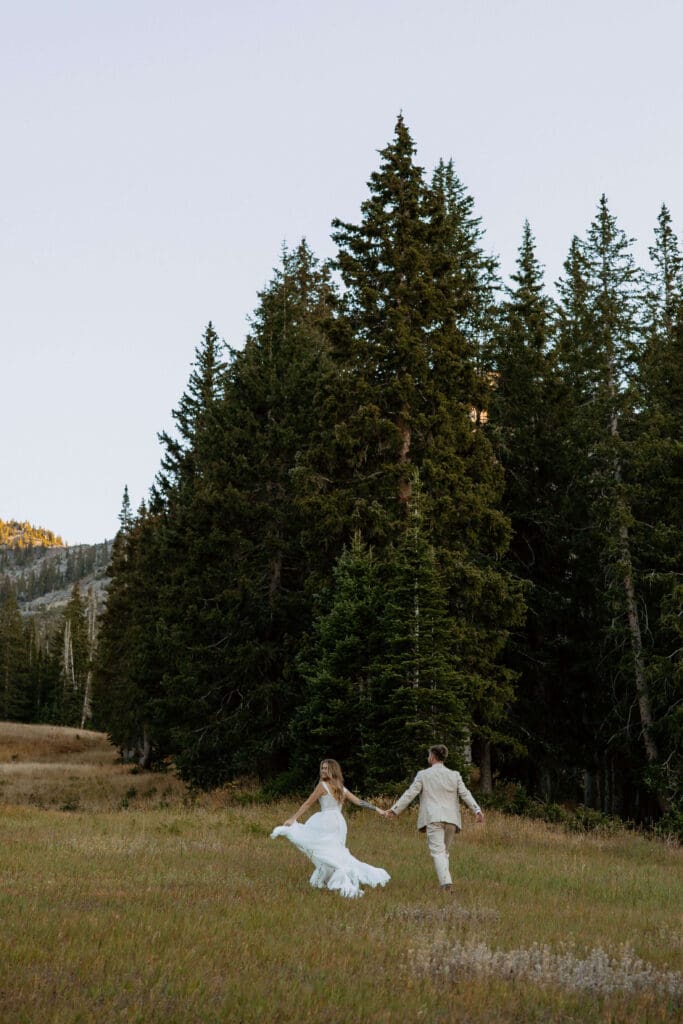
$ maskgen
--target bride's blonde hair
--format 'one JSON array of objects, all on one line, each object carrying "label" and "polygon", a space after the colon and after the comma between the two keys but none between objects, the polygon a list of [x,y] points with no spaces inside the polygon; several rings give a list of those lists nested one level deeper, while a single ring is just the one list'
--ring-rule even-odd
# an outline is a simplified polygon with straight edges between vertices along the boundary
[{"label": "bride's blonde hair", "polygon": [[328,770],[328,777],[326,781],[329,786],[332,795],[340,804],[344,802],[345,797],[344,790],[344,781],[342,771],[338,762],[333,759],[326,758],[321,761],[320,766],[321,780],[322,778],[322,766],[326,763]]}]

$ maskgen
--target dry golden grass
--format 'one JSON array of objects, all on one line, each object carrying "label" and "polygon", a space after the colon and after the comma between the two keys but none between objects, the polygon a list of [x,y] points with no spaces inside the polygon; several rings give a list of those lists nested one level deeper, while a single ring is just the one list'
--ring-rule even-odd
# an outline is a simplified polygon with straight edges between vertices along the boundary
[{"label": "dry golden grass", "polygon": [[159,803],[187,800],[187,789],[173,774],[141,773],[134,766],[121,764],[116,751],[103,733],[56,726],[0,722],[0,805],[29,805],[44,808],[91,811],[105,811],[127,806],[134,799]]},{"label": "dry golden grass", "polygon": [[67,760],[69,764],[82,763],[111,764],[115,758],[115,752],[109,743],[105,734],[91,731],[50,725],[28,725],[11,722],[0,722],[0,764],[13,762],[56,763]]},{"label": "dry golden grass", "polygon": [[[280,1024],[400,1024],[404,1022],[636,1024],[679,1020],[683,1003],[683,953],[681,855],[677,849],[627,833],[616,837],[566,835],[558,828],[492,813],[481,827],[469,817],[452,853],[456,896],[439,895],[423,837],[416,833],[414,811],[392,824],[366,812],[349,813],[349,845],[359,858],[387,867],[393,878],[385,890],[368,891],[362,900],[350,901],[309,888],[310,865],[285,839],[269,840],[270,830],[293,810],[291,804],[248,804],[231,788],[193,802],[171,776],[133,776],[111,757],[86,764],[78,811],[59,810],[70,803],[42,764],[32,770],[34,795],[51,779],[55,804],[4,803],[0,851],[0,1020],[4,1024],[143,1024],[180,1024],[276,1022]],[[119,776],[136,793],[116,802]],[[0,779],[17,765],[0,764]]]}]

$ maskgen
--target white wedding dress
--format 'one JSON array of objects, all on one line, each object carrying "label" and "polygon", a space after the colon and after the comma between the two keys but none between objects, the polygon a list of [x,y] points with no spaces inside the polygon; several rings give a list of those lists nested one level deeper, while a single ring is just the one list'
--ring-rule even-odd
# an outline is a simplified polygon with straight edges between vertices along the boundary
[{"label": "white wedding dress", "polygon": [[296,822],[290,826],[277,826],[271,834],[271,838],[286,836],[294,845],[308,856],[316,867],[309,881],[312,886],[337,891],[344,897],[355,898],[364,895],[360,885],[383,886],[390,880],[390,875],[384,870],[357,860],[346,847],[347,824],[342,812],[342,807],[331,794],[327,785],[323,782],[326,792],[320,799],[321,810],[313,815],[303,824]]}]

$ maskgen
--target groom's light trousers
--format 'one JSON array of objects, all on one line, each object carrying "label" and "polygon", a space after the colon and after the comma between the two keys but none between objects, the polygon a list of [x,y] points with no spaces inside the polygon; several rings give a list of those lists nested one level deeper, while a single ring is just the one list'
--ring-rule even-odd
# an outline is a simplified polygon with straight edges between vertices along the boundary
[{"label": "groom's light trousers", "polygon": [[452,883],[449,867],[449,850],[457,831],[457,827],[453,824],[446,822],[432,822],[426,826],[429,851],[432,856],[440,886]]}]

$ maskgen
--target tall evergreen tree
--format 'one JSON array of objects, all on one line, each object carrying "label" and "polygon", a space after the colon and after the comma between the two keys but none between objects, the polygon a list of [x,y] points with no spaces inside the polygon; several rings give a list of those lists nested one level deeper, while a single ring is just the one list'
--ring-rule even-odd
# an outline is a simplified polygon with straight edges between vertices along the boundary
[{"label": "tall evergreen tree", "polygon": [[321,598],[316,619],[298,657],[298,666],[306,685],[305,696],[293,719],[292,733],[295,750],[293,767],[297,777],[308,777],[314,772],[318,762],[331,750],[342,764],[350,785],[367,791],[372,789],[375,767],[381,763],[382,753],[377,734],[377,718],[383,706],[377,691],[376,669],[384,650],[380,620],[383,602],[378,563],[357,532],[349,547],[344,549],[332,571],[331,584]]},{"label": "tall evergreen tree", "polygon": [[443,571],[438,563],[421,508],[421,486],[415,473],[408,517],[403,534],[396,546],[388,550],[380,568],[382,604],[379,620],[383,642],[379,660],[372,668],[376,682],[375,739],[381,758],[374,766],[373,776],[379,783],[409,778],[414,770],[416,753],[437,742],[445,742],[452,748],[456,764],[468,740],[471,721],[466,699],[472,695],[462,657],[460,640],[462,629],[449,613],[447,585]]},{"label": "tall evergreen tree", "polygon": [[452,313],[453,323],[462,338],[468,340],[468,351],[461,370],[470,376],[462,381],[462,387],[472,391],[475,415],[488,407],[490,386],[486,354],[489,348],[500,284],[497,259],[483,250],[484,234],[480,218],[474,213],[474,201],[455,172],[453,161],[441,160],[432,175],[430,200],[432,227],[436,229],[437,240],[432,243],[437,270],[436,278]]},{"label": "tall evergreen tree", "polygon": [[[637,554],[633,542],[633,500],[631,477],[637,442],[634,432],[635,381],[641,338],[642,277],[631,254],[631,242],[618,227],[603,195],[585,241],[572,247],[566,280],[560,285],[563,301],[560,340],[560,366],[571,405],[571,441],[575,476],[583,505],[575,516],[572,557],[584,567],[573,567],[575,581],[592,606],[593,615],[582,618],[598,624],[601,641],[600,670],[593,670],[595,691],[590,702],[601,723],[590,742],[596,763],[587,778],[597,775],[601,791],[598,798],[606,810],[620,809],[624,788],[620,781],[624,764],[632,763],[633,744],[640,742],[648,765],[659,761],[644,648],[640,608],[636,586],[638,573]],[[640,730],[633,730],[631,710],[634,700],[639,712]],[[667,803],[663,792],[658,792],[660,803]]]},{"label": "tall evergreen tree", "polygon": [[335,750],[353,784],[366,790],[406,779],[414,770],[416,752],[434,742],[446,740],[457,751],[464,743],[469,722],[455,628],[448,610],[447,589],[421,513],[419,477],[414,476],[409,515],[399,542],[386,548],[380,561],[357,534],[339,558],[323,608],[299,660],[308,687],[293,728],[299,763],[309,774],[327,750]]},{"label": "tall evergreen tree", "polygon": [[32,615],[25,625],[25,640],[28,657],[30,681],[30,689],[32,693],[32,708],[31,717],[23,717],[23,721],[47,722],[53,719],[54,710],[57,705],[57,696],[61,690],[59,681],[60,669],[58,659],[51,657],[46,623],[40,621],[38,616]]},{"label": "tall evergreen tree", "polygon": [[649,344],[649,350],[644,361],[646,369],[655,374],[659,349],[670,343],[674,336],[683,289],[683,259],[668,207],[663,204],[659,213],[654,242],[648,251],[654,268],[648,276],[646,334]]},{"label": "tall evergreen tree", "polygon": [[150,514],[143,503],[135,517],[131,513],[126,491],[121,516],[121,527],[114,541],[109,571],[111,577],[106,606],[101,619],[94,659],[92,685],[92,713],[94,726],[105,730],[126,759],[136,761],[146,767],[162,759],[169,749],[157,710],[157,704],[161,699],[161,680],[167,664],[160,613],[160,589],[163,575],[157,517]]},{"label": "tall evergreen tree", "polygon": [[211,410],[223,394],[226,366],[224,355],[224,346],[210,321],[204,332],[201,344],[197,348],[187,387],[172,415],[176,426],[173,433],[163,431],[158,435],[163,451],[160,470],[157,476],[156,496],[167,503],[172,502],[175,492],[192,483],[198,470],[197,463],[198,445],[211,417]]},{"label": "tall evergreen tree", "polygon": [[554,306],[544,291],[543,272],[536,257],[534,237],[526,221],[518,256],[517,268],[501,308],[490,348],[491,387],[488,403],[486,429],[505,471],[506,483],[503,506],[512,523],[512,542],[506,559],[511,573],[527,584],[527,617],[523,628],[513,632],[505,660],[518,676],[518,698],[513,711],[516,739],[527,747],[528,757],[517,765],[526,781],[549,797],[568,769],[561,752],[566,747],[567,729],[575,719],[566,703],[562,677],[564,599],[559,584],[562,577],[563,538],[560,493],[562,471],[552,354]]},{"label": "tall evergreen tree", "polygon": [[33,711],[30,690],[30,682],[28,652],[24,630],[15,592],[11,587],[5,587],[0,593],[0,716],[5,719],[20,721],[31,720]]},{"label": "tall evergreen tree", "polygon": [[119,513],[119,519],[120,529],[124,534],[130,531],[133,523],[133,515],[127,483],[124,487],[121,509]]},{"label": "tall evergreen tree", "polygon": [[302,518],[294,493],[293,474],[299,454],[306,447],[316,418],[315,397],[325,366],[326,337],[322,326],[328,314],[330,288],[327,271],[321,270],[304,242],[294,252],[284,251],[281,266],[262,295],[243,351],[233,352],[222,393],[208,405],[188,456],[196,472],[180,490],[170,492],[164,514],[163,545],[184,552],[162,589],[170,668],[164,680],[166,706],[172,722],[177,763],[187,779],[206,786],[257,763],[264,776],[288,765],[288,724],[299,697],[300,685],[294,663],[301,633],[311,619],[306,583],[309,554],[302,540]]},{"label": "tall evergreen tree", "polygon": [[683,592],[679,583],[683,533],[683,260],[667,206],[662,206],[655,231],[655,240],[650,253],[654,271],[649,275],[645,328],[646,344],[640,369],[638,404],[638,448],[633,470],[635,515],[633,531],[639,554],[639,589],[643,595],[647,616],[646,642],[648,661],[646,666],[653,707],[653,724],[660,764],[651,763],[650,778],[680,810],[683,773],[683,751],[680,707],[683,702],[683,680],[679,620],[683,615]]},{"label": "tall evergreen tree", "polygon": [[430,185],[413,159],[415,146],[401,117],[392,141],[381,153],[381,168],[372,174],[359,225],[336,222],[337,264],[345,289],[333,329],[333,353],[340,371],[322,408],[323,426],[301,470],[303,488],[321,526],[313,541],[316,547],[333,542],[339,548],[357,528],[382,561],[384,549],[396,548],[404,532],[417,470],[437,565],[444,574],[448,614],[457,626],[460,671],[468,714],[477,729],[500,730],[512,695],[510,672],[498,662],[508,626],[520,618],[520,589],[498,564],[509,540],[509,522],[499,509],[503,479],[487,438],[474,421],[473,410],[484,405],[485,383],[481,372],[478,329],[484,321],[485,298],[490,294],[492,265],[480,252],[478,223],[451,168],[442,166]]}]

